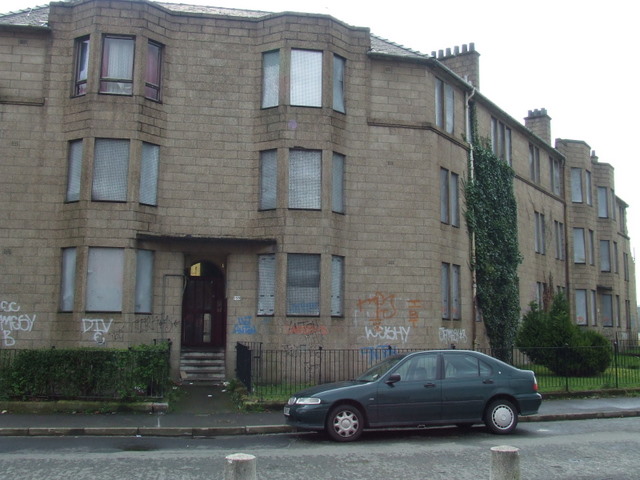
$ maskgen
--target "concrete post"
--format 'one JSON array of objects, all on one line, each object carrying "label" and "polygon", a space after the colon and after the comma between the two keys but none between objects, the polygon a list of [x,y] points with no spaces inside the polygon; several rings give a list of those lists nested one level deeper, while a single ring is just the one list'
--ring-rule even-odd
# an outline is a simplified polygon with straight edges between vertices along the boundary
[{"label": "concrete post", "polygon": [[491,459],[490,480],[520,480],[519,448],[504,445],[491,448]]},{"label": "concrete post", "polygon": [[226,456],[226,462],[224,476],[224,480],[256,480],[256,457],[253,455],[241,453],[237,453]]}]

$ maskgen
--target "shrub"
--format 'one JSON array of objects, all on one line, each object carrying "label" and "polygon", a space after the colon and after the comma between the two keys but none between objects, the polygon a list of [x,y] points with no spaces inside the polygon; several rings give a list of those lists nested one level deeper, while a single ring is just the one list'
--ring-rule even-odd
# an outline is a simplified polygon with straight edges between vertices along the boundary
[{"label": "shrub", "polygon": [[8,396],[22,398],[34,397],[53,398],[97,398],[102,397],[127,399],[142,395],[148,396],[162,392],[169,379],[169,366],[168,343],[148,346],[144,345],[123,349],[80,348],[76,349],[43,349],[23,350],[18,352],[12,362],[4,367],[0,375]]},{"label": "shrub", "polygon": [[546,367],[556,374],[564,376],[590,376],[602,373],[609,367],[612,357],[610,342],[600,333],[590,330],[582,330],[571,322],[568,303],[561,293],[554,297],[552,305],[548,312],[541,310],[536,303],[531,304],[531,310],[524,317],[517,336],[516,345],[535,363]]}]

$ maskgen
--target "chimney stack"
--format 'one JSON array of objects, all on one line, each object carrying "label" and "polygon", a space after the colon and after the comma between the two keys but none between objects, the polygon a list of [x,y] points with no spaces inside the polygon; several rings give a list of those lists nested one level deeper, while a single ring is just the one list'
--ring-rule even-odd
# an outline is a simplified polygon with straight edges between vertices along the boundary
[{"label": "chimney stack", "polygon": [[529,110],[528,115],[525,119],[525,125],[530,131],[550,145],[551,145],[551,118],[547,113],[546,107],[541,109]]}]

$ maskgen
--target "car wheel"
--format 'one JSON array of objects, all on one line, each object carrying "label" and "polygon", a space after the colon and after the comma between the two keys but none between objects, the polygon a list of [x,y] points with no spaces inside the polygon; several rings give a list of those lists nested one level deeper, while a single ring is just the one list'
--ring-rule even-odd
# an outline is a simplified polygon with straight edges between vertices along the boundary
[{"label": "car wheel", "polygon": [[331,410],[327,419],[326,431],[333,440],[343,442],[355,441],[361,436],[364,425],[363,420],[363,415],[359,409],[351,405],[339,405]]},{"label": "car wheel", "polygon": [[485,423],[492,433],[499,434],[506,434],[510,433],[516,428],[518,421],[518,416],[516,408],[510,401],[502,399],[498,399],[489,404],[485,412]]}]

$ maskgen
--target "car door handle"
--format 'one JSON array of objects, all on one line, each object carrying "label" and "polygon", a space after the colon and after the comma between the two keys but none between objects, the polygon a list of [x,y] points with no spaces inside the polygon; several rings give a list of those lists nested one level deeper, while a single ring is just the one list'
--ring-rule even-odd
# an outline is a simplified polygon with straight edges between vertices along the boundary
[{"label": "car door handle", "polygon": [[485,379],[484,381],[483,379],[483,384],[493,384],[494,382],[494,380],[492,379]]},{"label": "car door handle", "polygon": [[426,388],[431,388],[436,387],[436,384],[431,382],[424,384],[425,389]]}]

